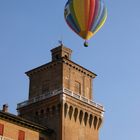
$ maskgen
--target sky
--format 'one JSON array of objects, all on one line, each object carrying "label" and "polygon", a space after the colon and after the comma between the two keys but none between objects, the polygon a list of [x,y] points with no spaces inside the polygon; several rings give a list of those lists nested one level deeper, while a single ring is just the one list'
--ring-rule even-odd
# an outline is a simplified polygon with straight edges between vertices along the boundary
[{"label": "sky", "polygon": [[50,50],[58,46],[59,45],[58,40],[62,40],[64,45],[73,50],[72,59],[75,62],[92,71],[98,75],[94,80],[94,101],[101,104],[105,107],[104,121],[101,129],[100,130],[100,140],[133,140],[140,139],[140,120],[139,122],[140,114],[140,40],[140,7],[139,9],[140,1],[138,0],[129,1],[131,0],[105,0],[108,11],[108,17],[106,22],[102,29],[89,41],[89,47],[87,48],[83,47],[83,40],[69,29],[69,28],[65,22],[63,14],[64,12],[64,6],[67,0],[0,0],[0,108],[3,104],[8,103],[10,112],[16,114],[16,104],[28,99],[29,85],[28,77],[24,73],[29,70],[51,61],[51,55]]}]

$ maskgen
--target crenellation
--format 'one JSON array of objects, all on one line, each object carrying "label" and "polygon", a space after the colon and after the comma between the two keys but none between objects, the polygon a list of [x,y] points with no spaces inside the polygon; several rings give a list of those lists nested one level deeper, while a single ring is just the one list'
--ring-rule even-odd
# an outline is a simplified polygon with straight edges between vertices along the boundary
[{"label": "crenellation", "polygon": [[82,110],[80,110],[79,117],[79,121],[81,125],[83,121],[83,115],[84,117],[83,113],[84,114]]},{"label": "crenellation", "polygon": [[71,120],[71,119],[73,116],[73,107],[71,105],[69,108],[69,112],[68,112],[70,120]]},{"label": "crenellation", "polygon": [[101,126],[102,124],[102,119],[100,117],[98,120],[98,124],[97,129],[98,131]]},{"label": "crenellation", "polygon": [[78,108],[75,106],[73,106],[67,103],[65,103],[64,106],[64,117],[65,119],[70,118],[68,119],[72,121],[74,118],[76,124],[78,120],[80,124],[84,124],[85,128],[87,126],[89,126],[89,128],[93,128],[91,127],[93,126],[95,130],[99,130],[100,127],[102,123],[102,119],[98,116],[90,112],[87,112],[86,110],[79,108]]},{"label": "crenellation", "polygon": [[74,117],[75,123],[77,121],[77,117],[79,114],[79,112],[77,108],[75,108],[74,111]]},{"label": "crenellation", "polygon": [[93,116],[94,115],[90,114],[89,119],[89,123],[90,129],[92,127],[93,121]]},{"label": "crenellation", "polygon": [[87,112],[85,112],[84,115],[84,121],[85,127],[87,125],[88,117],[89,116]]},{"label": "crenellation", "polygon": [[94,116],[94,123],[93,121],[94,129],[98,128],[97,127],[98,117],[96,116]]}]

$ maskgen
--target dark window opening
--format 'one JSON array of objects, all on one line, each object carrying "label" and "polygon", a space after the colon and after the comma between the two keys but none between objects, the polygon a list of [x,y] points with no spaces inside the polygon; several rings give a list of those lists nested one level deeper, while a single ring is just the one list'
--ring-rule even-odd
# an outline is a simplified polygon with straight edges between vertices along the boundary
[{"label": "dark window opening", "polygon": [[69,56],[65,55],[65,58],[68,59],[68,57]]},{"label": "dark window opening", "polygon": [[58,59],[59,59],[59,55],[56,55],[55,58]]},{"label": "dark window opening", "polygon": [[37,117],[39,115],[38,111],[36,111],[35,114]]},{"label": "dark window opening", "polygon": [[39,140],[46,140],[42,137],[40,137]]},{"label": "dark window opening", "polygon": [[44,110],[42,109],[40,113],[41,113],[42,116],[44,114]]}]

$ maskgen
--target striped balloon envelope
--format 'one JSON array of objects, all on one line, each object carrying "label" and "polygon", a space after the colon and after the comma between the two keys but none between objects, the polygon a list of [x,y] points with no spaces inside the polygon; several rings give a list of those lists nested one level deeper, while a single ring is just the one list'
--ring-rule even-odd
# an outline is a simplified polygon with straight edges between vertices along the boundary
[{"label": "striped balloon envelope", "polygon": [[101,0],[68,0],[68,1],[65,6],[64,16],[67,23],[72,30],[85,40],[85,47],[87,47],[88,46],[87,41],[88,40],[94,35],[95,35],[98,30],[102,27],[106,20],[107,16],[107,10],[103,1]]}]

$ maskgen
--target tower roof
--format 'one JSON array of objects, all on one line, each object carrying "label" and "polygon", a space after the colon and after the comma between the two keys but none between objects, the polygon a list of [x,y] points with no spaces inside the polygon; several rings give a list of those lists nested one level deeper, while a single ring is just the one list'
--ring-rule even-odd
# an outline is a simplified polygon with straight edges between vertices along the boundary
[{"label": "tower roof", "polygon": [[94,78],[94,77],[98,76],[96,74],[80,65],[76,63],[71,60],[71,56],[72,50],[66,47],[62,44],[61,45],[51,50],[52,54],[52,61],[43,65],[40,66],[31,70],[26,72],[27,75],[29,76],[33,74],[35,71],[35,73],[50,68],[48,67],[52,67],[52,66],[57,64],[58,63],[65,63],[79,71],[80,71],[85,74],[89,76]]},{"label": "tower roof", "polygon": [[64,57],[70,60],[71,58],[71,56],[72,50],[66,47],[62,44],[61,45],[51,50],[52,56],[52,61],[59,59],[63,57]]}]

